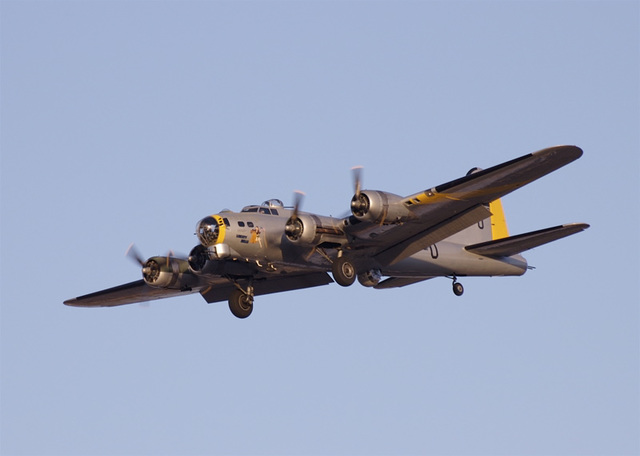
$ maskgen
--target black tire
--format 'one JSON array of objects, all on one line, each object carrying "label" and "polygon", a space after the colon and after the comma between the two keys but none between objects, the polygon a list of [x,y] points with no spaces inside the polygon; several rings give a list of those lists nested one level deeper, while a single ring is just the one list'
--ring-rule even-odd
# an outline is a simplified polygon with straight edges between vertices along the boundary
[{"label": "black tire", "polygon": [[353,264],[347,258],[343,256],[343,257],[336,258],[332,265],[332,274],[335,281],[340,285],[346,287],[352,285],[356,279],[357,275],[356,269]]},{"label": "black tire", "polygon": [[229,307],[233,315],[241,319],[247,318],[252,313],[253,307],[253,301],[252,297],[247,295],[241,291],[236,289],[231,294],[229,298]]},{"label": "black tire", "polygon": [[453,292],[456,296],[460,296],[463,294],[464,290],[463,285],[457,282],[454,282],[453,285]]}]

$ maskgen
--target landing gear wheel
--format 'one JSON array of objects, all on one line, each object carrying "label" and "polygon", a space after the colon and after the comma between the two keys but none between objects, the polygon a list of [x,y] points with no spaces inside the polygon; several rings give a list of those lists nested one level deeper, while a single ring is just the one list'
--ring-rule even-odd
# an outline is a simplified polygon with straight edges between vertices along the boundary
[{"label": "landing gear wheel", "polygon": [[464,289],[461,283],[454,281],[453,284],[453,292],[456,296],[460,296],[463,294],[464,290]]},{"label": "landing gear wheel", "polygon": [[237,290],[233,290],[229,298],[229,307],[233,315],[241,319],[247,318],[252,312],[253,308],[253,297],[244,293],[240,290],[235,289]]},{"label": "landing gear wheel", "polygon": [[340,285],[346,287],[352,285],[356,279],[357,275],[356,270],[353,264],[345,256],[336,258],[332,265],[332,274],[335,281]]}]

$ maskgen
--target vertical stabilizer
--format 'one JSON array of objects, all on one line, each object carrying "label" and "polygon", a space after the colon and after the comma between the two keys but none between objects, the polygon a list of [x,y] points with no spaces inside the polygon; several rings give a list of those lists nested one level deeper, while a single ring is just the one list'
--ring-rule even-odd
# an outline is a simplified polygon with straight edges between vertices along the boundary
[{"label": "vertical stabilizer", "polygon": [[486,206],[492,215],[488,218],[457,233],[448,238],[449,241],[466,245],[492,241],[509,237],[506,221],[501,200],[497,199]]},{"label": "vertical stabilizer", "polygon": [[490,211],[492,215],[490,219],[491,227],[492,240],[495,240],[505,238],[509,236],[506,220],[503,208],[500,198],[490,203]]}]

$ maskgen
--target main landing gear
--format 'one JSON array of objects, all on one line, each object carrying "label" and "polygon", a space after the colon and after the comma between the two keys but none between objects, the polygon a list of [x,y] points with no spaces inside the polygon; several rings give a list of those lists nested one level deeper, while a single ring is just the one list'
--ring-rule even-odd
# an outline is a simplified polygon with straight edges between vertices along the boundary
[{"label": "main landing gear", "polygon": [[461,296],[464,292],[464,288],[461,283],[457,282],[457,279],[454,275],[452,285],[453,293],[457,296]]},{"label": "main landing gear", "polygon": [[340,285],[345,287],[349,286],[353,284],[357,276],[356,269],[352,262],[345,256],[339,256],[333,261],[332,268],[332,274],[335,281]]},{"label": "main landing gear", "polygon": [[249,286],[246,292],[237,285],[238,289],[232,291],[229,298],[229,307],[232,314],[238,318],[243,319],[251,315],[253,308],[254,295],[253,294],[253,287]]}]

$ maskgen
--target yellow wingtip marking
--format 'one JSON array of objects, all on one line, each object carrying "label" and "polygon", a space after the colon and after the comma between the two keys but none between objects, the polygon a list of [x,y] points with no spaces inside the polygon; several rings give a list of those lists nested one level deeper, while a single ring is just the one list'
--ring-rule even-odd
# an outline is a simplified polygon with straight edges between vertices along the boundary
[{"label": "yellow wingtip marking", "polygon": [[492,238],[493,240],[505,238],[509,236],[506,220],[504,213],[503,207],[500,198],[490,203],[490,211],[492,214],[491,218]]}]

